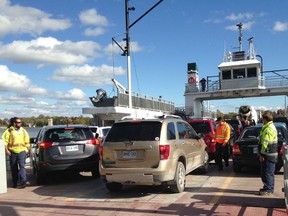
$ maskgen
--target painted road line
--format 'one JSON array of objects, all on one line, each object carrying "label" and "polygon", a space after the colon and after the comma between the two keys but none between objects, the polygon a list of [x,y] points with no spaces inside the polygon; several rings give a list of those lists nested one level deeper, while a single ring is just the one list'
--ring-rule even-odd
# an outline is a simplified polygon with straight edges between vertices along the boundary
[{"label": "painted road line", "polygon": [[222,195],[224,194],[225,190],[226,190],[233,179],[235,175],[234,171],[233,173],[232,171],[231,173],[226,179],[220,188],[220,189],[212,198],[210,202],[210,204],[216,204]]}]

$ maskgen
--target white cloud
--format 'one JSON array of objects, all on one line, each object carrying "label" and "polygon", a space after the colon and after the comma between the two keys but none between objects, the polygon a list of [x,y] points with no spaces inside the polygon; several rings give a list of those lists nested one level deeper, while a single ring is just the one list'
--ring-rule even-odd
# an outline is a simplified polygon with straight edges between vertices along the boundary
[{"label": "white cloud", "polygon": [[35,8],[22,6],[18,5],[11,5],[10,1],[6,0],[5,1],[1,0],[0,15],[0,38],[9,34],[22,34],[24,33],[32,35],[40,35],[46,31],[54,31],[65,30],[71,26],[70,20],[66,19],[55,19],[51,18],[51,14],[46,13],[40,10]]},{"label": "white cloud", "polygon": [[84,32],[85,35],[88,36],[97,36],[101,35],[105,33],[105,30],[104,29],[100,27],[95,27],[97,28],[87,28]]},{"label": "white cloud", "polygon": [[68,98],[68,100],[72,99],[77,100],[85,100],[87,99],[87,95],[80,89],[74,88],[72,89],[71,89],[66,93],[62,93],[58,92],[58,98],[67,100]]},{"label": "white cloud", "polygon": [[[47,94],[47,90],[43,88],[36,85],[33,85],[31,81],[24,75],[19,74],[15,72],[10,71],[8,67],[4,65],[0,65],[0,71],[1,75],[0,84],[0,91],[4,93],[8,92],[12,92],[16,93],[20,96],[30,96],[45,95]],[[17,97],[16,100],[18,100]]]},{"label": "white cloud", "polygon": [[253,14],[251,13],[239,13],[237,14],[233,13],[225,17],[226,20],[233,21],[240,21],[246,19],[244,20],[249,20],[253,18]]},{"label": "white cloud", "polygon": [[[106,53],[106,55],[112,56],[110,55],[114,52],[117,52],[118,54],[118,52],[122,54],[124,52],[118,47],[119,46],[114,43],[113,45],[111,44],[110,44],[104,48],[104,52]],[[139,45],[138,42],[132,41],[130,43],[130,50],[135,53],[144,50],[144,48]],[[126,47],[126,43],[123,41],[117,43],[124,49]]]},{"label": "white cloud", "polygon": [[111,79],[118,75],[123,75],[125,72],[123,68],[121,67],[114,67],[103,64],[103,65],[97,67],[95,66],[86,65],[80,66],[72,66],[62,67],[56,70],[51,80],[61,81],[66,82],[70,82],[78,85],[85,86],[97,86],[101,85],[112,84]]},{"label": "white cloud", "polygon": [[64,41],[60,41],[52,37],[41,37],[34,40],[28,41],[13,41],[12,43],[4,45],[0,45],[0,58],[4,59],[9,60],[16,63],[29,63],[33,62],[51,64],[82,64],[89,61],[89,57],[93,58],[100,55],[96,51],[101,49],[100,45],[95,42],[91,41],[83,41],[73,42],[68,40]]},{"label": "white cloud", "polygon": [[273,29],[275,31],[287,31],[288,29],[288,22],[282,22],[279,21],[275,22]]},{"label": "white cloud", "polygon": [[3,65],[0,65],[0,71],[1,75],[0,84],[0,91],[12,91],[14,92],[26,90],[31,84],[31,82],[26,76],[10,71],[7,66]]},{"label": "white cloud", "polygon": [[79,18],[82,23],[87,25],[102,26],[106,26],[108,25],[108,21],[106,17],[99,14],[98,14],[96,9],[87,9],[89,10],[85,10],[80,13]]}]

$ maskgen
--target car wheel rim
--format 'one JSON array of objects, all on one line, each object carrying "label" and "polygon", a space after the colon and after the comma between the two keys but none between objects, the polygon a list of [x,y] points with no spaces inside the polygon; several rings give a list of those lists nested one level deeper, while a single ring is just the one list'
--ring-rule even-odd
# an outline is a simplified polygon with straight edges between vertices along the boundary
[{"label": "car wheel rim", "polygon": [[185,182],[185,175],[183,167],[180,167],[178,175],[178,178],[179,176],[178,181],[180,186],[183,187],[183,186]]}]

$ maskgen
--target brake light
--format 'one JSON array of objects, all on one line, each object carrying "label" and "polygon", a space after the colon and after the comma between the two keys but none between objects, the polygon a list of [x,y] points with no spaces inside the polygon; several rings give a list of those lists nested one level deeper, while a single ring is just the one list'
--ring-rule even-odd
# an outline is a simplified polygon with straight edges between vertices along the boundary
[{"label": "brake light", "polygon": [[161,145],[159,146],[160,154],[160,160],[167,160],[169,156],[170,152],[170,145]]},{"label": "brake light", "polygon": [[102,162],[103,156],[103,146],[99,146],[99,151],[98,149],[99,153],[100,159]]},{"label": "brake light", "polygon": [[238,144],[234,144],[232,148],[232,152],[234,155],[239,154],[241,154],[241,152]]},{"label": "brake light", "polygon": [[282,155],[284,154],[284,142],[280,149],[279,154]]},{"label": "brake light", "polygon": [[86,144],[99,145],[100,143],[101,142],[97,139],[89,139],[91,140],[87,140],[86,143]]},{"label": "brake light", "polygon": [[39,148],[41,149],[45,149],[51,147],[53,144],[53,142],[44,142],[46,141],[42,142],[39,144]]}]

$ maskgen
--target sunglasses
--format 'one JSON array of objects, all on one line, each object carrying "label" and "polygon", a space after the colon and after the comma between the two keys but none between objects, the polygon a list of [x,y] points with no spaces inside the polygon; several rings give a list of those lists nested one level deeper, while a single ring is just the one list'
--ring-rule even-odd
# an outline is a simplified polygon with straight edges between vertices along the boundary
[{"label": "sunglasses", "polygon": [[14,122],[17,124],[23,123],[21,122]]}]

